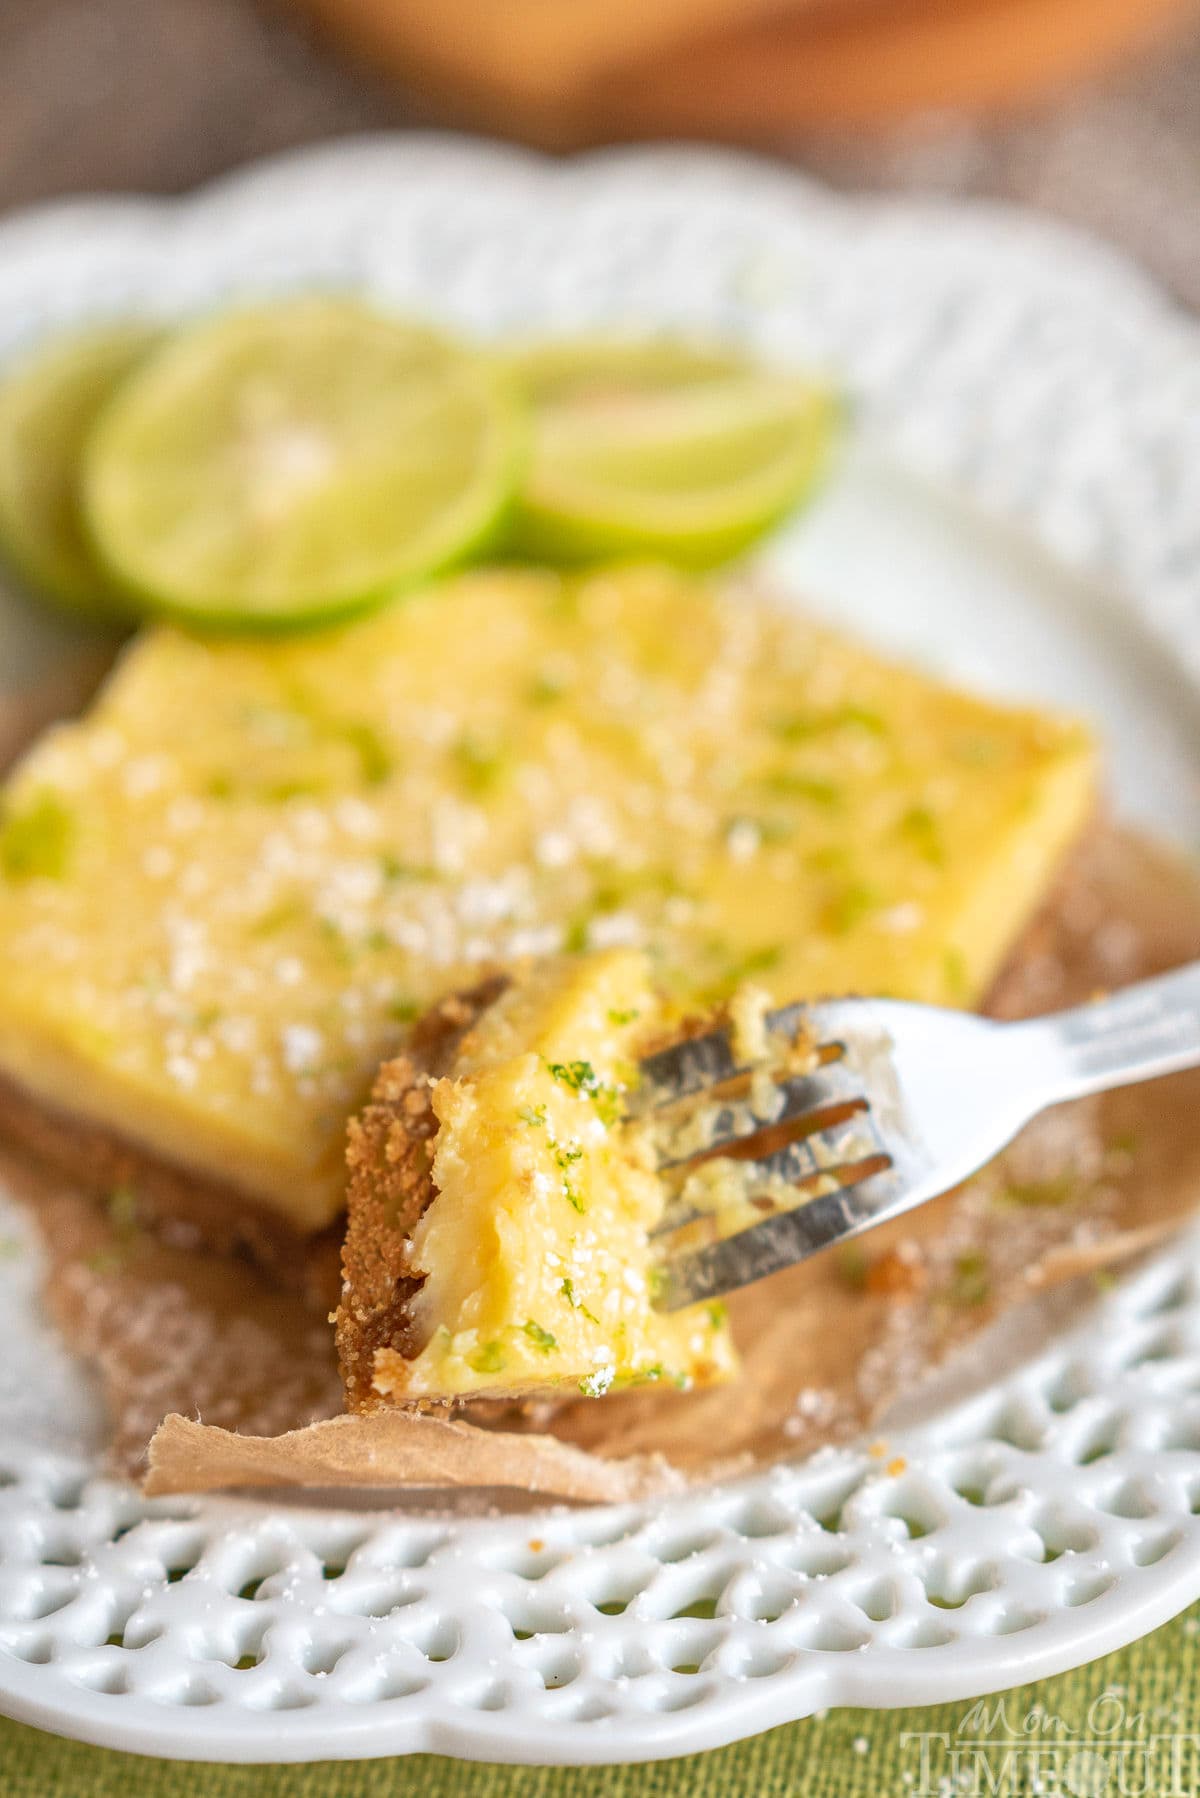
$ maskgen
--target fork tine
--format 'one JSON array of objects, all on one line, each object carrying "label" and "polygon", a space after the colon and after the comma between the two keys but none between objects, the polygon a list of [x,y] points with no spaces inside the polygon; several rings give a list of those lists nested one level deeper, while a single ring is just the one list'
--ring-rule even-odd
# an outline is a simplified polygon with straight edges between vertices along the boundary
[{"label": "fork tine", "polygon": [[[639,1083],[630,1101],[630,1115],[640,1115],[712,1086],[718,1085],[747,1069],[735,1056],[729,1031],[723,1028],[698,1037],[684,1039],[642,1059],[639,1064]],[[793,1004],[768,1014],[765,1025],[770,1033],[794,1037],[802,1024],[807,1008],[801,1004]]]},{"label": "fork tine", "polygon": [[[838,1179],[867,1163],[891,1159],[868,1111],[862,1110],[806,1137],[788,1143],[759,1159],[738,1161],[739,1175],[751,1202],[755,1185],[775,1189],[825,1176]],[[687,1201],[687,1177],[685,1173],[674,1202],[669,1204],[651,1236],[667,1240],[687,1225],[705,1218],[712,1220],[715,1214]],[[810,1202],[799,1189],[794,1197],[797,1204]],[[666,1254],[672,1253],[669,1242],[663,1243]],[[676,1165],[686,1169],[698,1164],[681,1163]]]},{"label": "fork tine", "polygon": [[887,1152],[878,1135],[868,1110],[863,1110],[824,1130],[787,1144],[760,1160],[740,1163],[746,1179],[791,1183],[818,1174],[834,1174],[839,1168],[850,1166]]},{"label": "fork tine", "polygon": [[779,1102],[766,1117],[755,1109],[756,1099],[732,1100],[709,1118],[703,1144],[697,1144],[689,1134],[690,1120],[684,1119],[674,1131],[664,1124],[657,1124],[655,1131],[660,1151],[656,1166],[661,1173],[696,1158],[698,1152],[707,1155],[752,1137],[755,1133],[814,1115],[814,1123],[821,1112],[838,1104],[866,1105],[862,1078],[842,1062],[828,1062],[814,1073],[791,1076],[774,1087]]},{"label": "fork tine", "polygon": [[718,1242],[691,1252],[665,1256],[658,1264],[657,1309],[669,1311],[723,1295],[797,1263],[909,1208],[905,1182],[897,1170],[890,1169],[802,1202]]}]

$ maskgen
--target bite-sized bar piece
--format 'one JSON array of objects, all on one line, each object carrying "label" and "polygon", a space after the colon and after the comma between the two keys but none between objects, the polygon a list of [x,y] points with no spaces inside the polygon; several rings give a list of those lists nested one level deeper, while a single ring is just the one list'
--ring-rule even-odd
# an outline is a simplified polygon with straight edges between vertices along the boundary
[{"label": "bite-sized bar piece", "polygon": [[[661,1028],[662,1009],[641,953],[618,950],[558,960],[518,974],[463,1033],[440,1078],[409,1057],[384,1067],[366,1114],[350,1126],[350,1207],[337,1342],[352,1408],[369,1408],[380,1401],[576,1391],[592,1397],[634,1383],[686,1388],[728,1379],[736,1366],[723,1305],[698,1306],[668,1315],[653,1310],[652,1231],[667,1203],[645,1128],[623,1117],[635,1049]],[[443,1008],[423,1035],[469,1020],[471,996],[457,1016]]]},{"label": "bite-sized bar piece", "polygon": [[626,944],[646,950],[667,989],[708,1000],[753,977],[781,1000],[853,989],[972,1004],[984,992],[1094,803],[1094,749],[1078,725],[965,697],[776,606],[658,569],[573,579],[518,571],[474,574],[403,600],[370,619],[300,640],[204,642],[164,627],[139,637],[84,720],[53,730],[23,760],[0,798],[0,1073],[5,1131],[38,1141],[80,1178],[109,1184],[112,1165],[161,1211],[186,1192],[189,1225],[218,1240],[322,1229],[342,1208],[344,1123],[429,1003],[525,956]]}]

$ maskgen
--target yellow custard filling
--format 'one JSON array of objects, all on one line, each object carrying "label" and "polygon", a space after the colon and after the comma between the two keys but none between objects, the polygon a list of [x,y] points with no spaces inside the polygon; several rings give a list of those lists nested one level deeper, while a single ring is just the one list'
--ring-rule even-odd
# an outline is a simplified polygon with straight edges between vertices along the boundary
[{"label": "yellow custard filling", "polygon": [[374,1384],[389,1397],[412,1397],[535,1391],[568,1383],[595,1397],[620,1385],[659,1382],[683,1388],[730,1377],[735,1362],[723,1306],[699,1306],[669,1315],[651,1309],[650,1235],[667,1197],[654,1169],[645,1132],[621,1119],[634,1045],[652,1028],[659,1010],[644,954],[619,950],[540,965],[509,988],[465,1038],[451,1071],[433,1090],[435,1196],[413,1231],[409,1270],[426,1278],[412,1303],[412,1324],[425,1345],[411,1361],[388,1357],[387,1376]]},{"label": "yellow custard filling", "polygon": [[631,946],[648,954],[658,987],[707,1001],[750,979],[781,999],[857,989],[968,1005],[985,990],[1094,803],[1095,750],[1078,724],[976,701],[776,606],[659,569],[576,578],[516,570],[464,575],[341,629],[295,640],[210,642],[158,627],[136,639],[86,718],[50,732],[10,778],[0,809],[0,1070],[30,1094],[244,1190],[304,1231],[328,1224],[343,1204],[343,1126],[417,1011],[492,965],[564,951]]}]

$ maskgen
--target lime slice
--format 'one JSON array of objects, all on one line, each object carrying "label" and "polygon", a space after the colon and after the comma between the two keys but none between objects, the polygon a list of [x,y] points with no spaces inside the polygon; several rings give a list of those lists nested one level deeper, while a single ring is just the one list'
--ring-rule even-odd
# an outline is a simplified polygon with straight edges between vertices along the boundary
[{"label": "lime slice", "polygon": [[78,614],[107,617],[123,609],[111,582],[103,572],[90,545],[80,511],[77,478],[82,448],[96,415],[157,336],[149,327],[130,323],[56,340],[20,363],[0,386],[0,548],[17,573],[34,589]]},{"label": "lime slice", "polygon": [[434,333],[342,298],[311,297],[224,316],[181,332],[148,360],[100,418],[84,458],[84,501],[95,542],[114,576],[147,607],[207,626],[264,628],[320,622],[360,608],[467,555],[497,527],[509,506],[523,462],[523,413],[504,372]]},{"label": "lime slice", "polygon": [[756,365],[735,354],[667,340],[624,342],[599,340],[536,346],[513,357],[514,373],[534,408],[534,453],[514,522],[515,547],[533,559],[577,563],[646,552],[692,566],[712,565],[734,555],[797,506],[810,490],[828,455],[839,413],[834,395],[804,378]]}]

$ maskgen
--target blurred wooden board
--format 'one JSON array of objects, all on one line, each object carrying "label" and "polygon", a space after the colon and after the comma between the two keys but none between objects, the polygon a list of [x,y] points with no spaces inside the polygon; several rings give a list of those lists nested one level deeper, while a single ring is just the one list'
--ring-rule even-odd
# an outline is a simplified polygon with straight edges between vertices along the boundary
[{"label": "blurred wooden board", "polygon": [[900,0],[899,4],[753,24],[682,47],[643,80],[620,85],[610,79],[593,96],[592,118],[635,134],[709,133],[747,139],[800,126],[838,126],[879,123],[936,109],[986,111],[1013,106],[1103,70],[1170,29],[1191,7],[1190,0],[951,0]]},{"label": "blurred wooden board", "polygon": [[319,21],[336,39],[376,56],[384,66],[430,81],[440,88],[493,96],[501,102],[531,106],[567,103],[614,67],[628,67],[708,32],[728,30],[801,12],[842,13],[874,4],[878,0],[283,0],[298,12]]},{"label": "blurred wooden board", "polygon": [[345,44],[488,128],[560,149],[603,140],[607,136],[694,134],[756,139],[773,130],[879,121],[933,108],[989,109],[1016,103],[1107,67],[1196,7],[1196,0],[568,0],[339,0],[284,0]]}]

